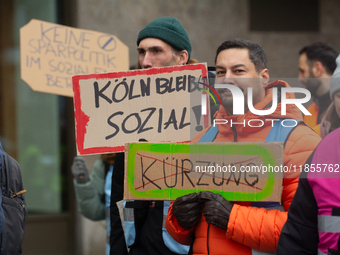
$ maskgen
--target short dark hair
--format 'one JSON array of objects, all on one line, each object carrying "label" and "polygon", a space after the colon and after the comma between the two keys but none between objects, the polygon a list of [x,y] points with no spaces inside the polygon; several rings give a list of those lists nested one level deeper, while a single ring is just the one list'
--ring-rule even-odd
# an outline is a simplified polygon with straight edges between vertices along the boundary
[{"label": "short dark hair", "polygon": [[330,44],[322,42],[317,42],[310,45],[303,47],[299,52],[300,56],[301,55],[305,53],[309,62],[309,66],[316,61],[320,61],[325,68],[326,72],[330,75],[332,75],[336,67],[336,59],[339,54]]},{"label": "short dark hair", "polygon": [[240,39],[236,39],[232,40],[229,40],[222,43],[218,48],[216,52],[215,61],[215,65],[216,63],[217,57],[221,51],[228,49],[235,49],[233,48],[242,49],[248,49],[249,51],[249,59],[250,59],[252,63],[254,63],[256,71],[259,72],[264,69],[267,68],[267,60],[266,55],[264,51],[259,45],[248,40]]}]

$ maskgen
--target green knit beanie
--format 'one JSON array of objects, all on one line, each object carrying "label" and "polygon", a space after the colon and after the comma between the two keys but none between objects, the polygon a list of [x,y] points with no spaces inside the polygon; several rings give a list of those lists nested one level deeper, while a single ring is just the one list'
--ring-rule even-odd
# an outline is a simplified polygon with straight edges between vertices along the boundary
[{"label": "green knit beanie", "polygon": [[139,46],[140,41],[146,38],[155,38],[160,39],[169,44],[173,47],[178,50],[187,50],[190,59],[191,50],[191,46],[189,37],[187,32],[179,20],[173,17],[160,17],[152,21],[142,30],[139,33],[137,41],[137,46]]}]

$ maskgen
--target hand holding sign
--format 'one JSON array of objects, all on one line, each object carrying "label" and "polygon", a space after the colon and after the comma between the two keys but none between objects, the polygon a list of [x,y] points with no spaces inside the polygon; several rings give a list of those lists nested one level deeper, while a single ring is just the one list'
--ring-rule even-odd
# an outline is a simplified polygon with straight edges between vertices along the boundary
[{"label": "hand holding sign", "polygon": [[[172,200],[185,195],[206,190],[221,194],[224,198],[230,201],[280,201],[282,190],[282,173],[274,171],[274,167],[281,165],[283,156],[283,143],[264,143],[201,143],[195,144],[173,143],[133,143],[125,145],[126,170],[125,174],[124,197],[127,200]],[[261,166],[273,169],[266,171],[258,171]],[[203,164],[208,167],[201,167]],[[250,171],[253,166],[253,172]]]},{"label": "hand holding sign", "polygon": [[[206,64],[189,65],[157,68],[100,74],[83,75],[73,76],[74,101],[78,154],[83,155],[99,153],[109,153],[123,151],[125,142],[133,142],[143,138],[149,141],[174,141],[178,142],[189,141],[191,137],[198,133],[191,124],[194,113],[193,105],[200,107],[201,91],[197,88],[206,82],[207,70]],[[204,115],[204,128],[209,126],[209,115]],[[196,98],[192,94],[197,94]],[[194,99],[198,100],[197,104]]]},{"label": "hand holding sign", "polygon": [[129,66],[128,47],[122,43],[119,39],[112,35],[104,34],[99,32],[69,27],[33,19],[20,29],[20,39],[21,77],[33,90],[43,92],[73,97],[72,84],[72,76],[82,74],[111,72],[121,70],[128,70]]},{"label": "hand holding sign", "polygon": [[175,201],[173,205],[173,212],[179,225],[185,229],[189,229],[199,222],[200,219],[202,215],[202,210],[204,206],[204,201],[200,201],[198,196],[197,193],[193,193],[180,197],[178,197]]},{"label": "hand holding sign", "polygon": [[199,192],[198,197],[200,201],[206,201],[205,205],[204,206],[203,213],[205,217],[207,223],[210,224],[214,225],[222,229],[227,230],[229,219],[230,214],[233,207],[233,203],[229,201],[224,198],[219,194],[208,191],[203,191]]}]

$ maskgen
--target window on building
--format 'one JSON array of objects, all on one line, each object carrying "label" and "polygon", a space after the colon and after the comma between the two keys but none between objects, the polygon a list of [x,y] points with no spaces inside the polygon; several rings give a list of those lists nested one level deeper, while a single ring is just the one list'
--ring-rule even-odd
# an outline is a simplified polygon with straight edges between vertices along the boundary
[{"label": "window on building", "polygon": [[319,0],[287,0],[283,1],[271,0],[249,0],[250,14],[250,30],[253,31],[294,31],[319,32]]}]

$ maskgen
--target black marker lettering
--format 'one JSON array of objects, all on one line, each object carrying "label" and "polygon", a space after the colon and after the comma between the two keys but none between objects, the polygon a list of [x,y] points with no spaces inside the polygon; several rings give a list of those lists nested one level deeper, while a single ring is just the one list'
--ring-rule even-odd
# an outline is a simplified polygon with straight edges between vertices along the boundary
[{"label": "black marker lettering", "polygon": [[[252,183],[248,182],[247,176],[247,172],[245,170],[245,181],[248,185],[252,187],[256,185],[258,183],[259,179],[257,174],[252,174],[248,176],[251,178],[255,178],[255,179]],[[250,163],[246,165],[248,166],[252,165],[256,166],[255,165],[254,163]]]},{"label": "black marker lettering", "polygon": [[182,113],[181,121],[180,122],[179,129],[182,129],[186,126],[190,125],[190,122],[184,123],[185,119],[186,113],[187,108],[185,107],[184,106]]},{"label": "black marker lettering", "polygon": [[[116,103],[118,103],[122,101],[127,97],[129,90],[128,84],[126,82],[126,78],[124,78],[122,82],[118,83],[115,87],[112,93],[112,100]],[[116,93],[117,89],[121,86],[119,85],[123,85],[125,90],[125,94],[124,95],[121,99],[117,99],[116,97]]]},{"label": "black marker lettering", "polygon": [[150,111],[149,115],[146,118],[140,127],[137,133],[137,134],[147,131],[151,129],[153,129],[153,127],[149,127],[144,129],[144,127],[153,114],[156,110],[156,108],[154,107],[150,107],[152,108],[149,108],[141,110],[141,112],[148,111]]},{"label": "black marker lettering", "polygon": [[188,175],[188,173],[192,172],[190,171],[185,171],[184,168],[184,162],[186,161],[190,162],[191,166],[191,168],[192,170],[192,162],[188,159],[182,159],[181,161],[182,177],[182,187],[184,184],[184,175],[186,176],[192,186],[192,187],[196,187],[195,186]]},{"label": "black marker lettering", "polygon": [[[196,81],[196,77],[194,76],[189,75],[188,78],[189,83],[188,84],[188,88],[189,92],[194,92],[199,87],[199,83],[197,82]],[[193,88],[192,86],[193,84]]]},{"label": "black marker lettering", "polygon": [[141,96],[142,95],[132,95],[133,93],[133,91],[135,80],[132,80],[130,85],[129,96],[129,100],[132,100],[133,98],[137,98]]},{"label": "black marker lettering", "polygon": [[221,182],[219,183],[216,182],[216,178],[215,177],[216,173],[214,171],[213,173],[213,183],[217,186],[222,186],[224,182],[224,172],[222,172],[222,177],[217,177],[220,178],[221,178]]},{"label": "black marker lettering", "polygon": [[147,84],[145,84],[145,81],[141,79],[140,82],[140,84],[142,96],[143,98],[146,94],[146,96],[150,96],[150,84],[151,80],[149,76],[147,79]]},{"label": "black marker lettering", "polygon": [[200,177],[197,183],[195,184],[198,186],[207,186],[210,184],[206,183],[200,183],[200,182],[202,178],[205,174],[205,172],[203,172]]},{"label": "black marker lettering", "polygon": [[173,81],[173,77],[170,77],[169,85],[167,91],[169,93],[170,93],[176,90],[174,89],[176,88],[172,88]]},{"label": "black marker lettering", "polygon": [[99,87],[97,82],[94,82],[94,86],[95,106],[97,108],[99,108],[99,97],[103,98],[104,99],[109,103],[111,104],[112,102],[112,100],[111,100],[105,95],[102,93],[110,86],[111,82],[112,81],[108,81],[108,83],[100,90],[99,91]]},{"label": "black marker lettering", "polygon": [[154,160],[148,167],[144,172],[143,169],[143,159],[141,156],[141,165],[142,173],[142,177],[143,189],[145,186],[144,178],[154,185],[159,189],[161,189],[161,187],[156,184],[150,179],[145,175],[146,173],[149,169],[157,160]]},{"label": "black marker lettering", "polygon": [[[165,78],[156,78],[156,90],[157,94],[165,94],[167,91],[167,86],[169,82],[169,80]],[[159,82],[163,82],[163,84],[162,84]],[[160,90],[163,89],[162,91]]]},{"label": "black marker lettering", "polygon": [[105,137],[106,140],[110,139],[116,135],[119,131],[119,127],[114,123],[110,120],[117,115],[123,115],[123,113],[124,112],[120,111],[118,112],[117,112],[113,114],[108,118],[107,123],[111,126],[115,128],[117,130],[112,134],[110,135]]},{"label": "black marker lettering", "polygon": [[167,129],[170,124],[173,124],[175,130],[178,130],[176,117],[175,110],[176,109],[172,109],[168,122],[164,123],[165,126],[164,129]]},{"label": "black marker lettering", "polygon": [[[239,172],[239,176],[237,180],[235,174],[235,173],[231,171],[230,174],[230,175],[226,183],[226,185],[228,185],[230,180],[233,175],[234,179],[234,180],[237,186],[239,185],[241,177],[241,172]],[[234,163],[229,164],[231,165],[231,167],[235,166],[232,164]]]},{"label": "black marker lettering", "polygon": [[[177,185],[177,181],[178,167],[178,159],[176,159],[176,165],[175,184],[171,186],[167,184],[167,180],[166,180],[167,178],[165,170],[165,160],[163,160],[163,167],[164,181],[167,188],[172,188],[176,186]],[[170,175],[170,180],[172,180],[171,177]]]},{"label": "black marker lettering", "polygon": [[162,123],[163,111],[161,107],[159,110],[159,116],[158,127],[158,131],[157,129],[158,133],[161,133]]},{"label": "black marker lettering", "polygon": [[[185,91],[186,89],[186,75],[182,76],[176,77],[176,91],[180,91],[181,90]],[[183,86],[180,86],[181,85]]]},{"label": "black marker lettering", "polygon": [[[138,113],[133,113],[129,115],[123,120],[122,125],[122,131],[127,134],[132,133],[139,129],[141,124],[141,119]],[[137,126],[136,128],[131,130],[127,130],[125,126],[126,124],[126,123],[131,116],[135,116],[135,117],[137,121]]]}]

